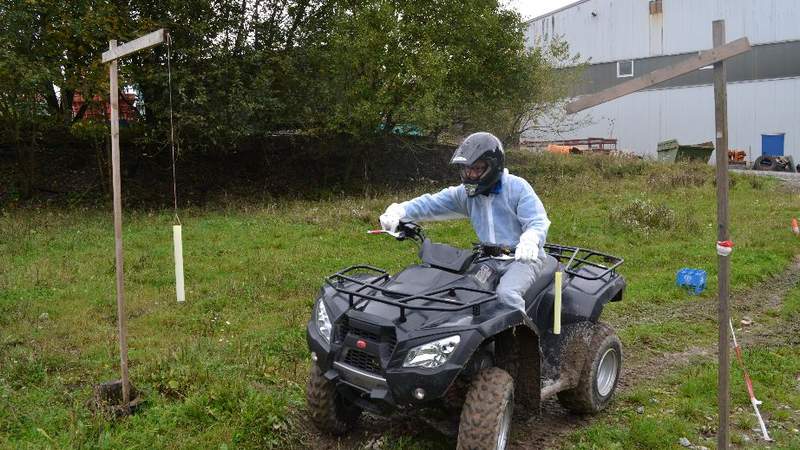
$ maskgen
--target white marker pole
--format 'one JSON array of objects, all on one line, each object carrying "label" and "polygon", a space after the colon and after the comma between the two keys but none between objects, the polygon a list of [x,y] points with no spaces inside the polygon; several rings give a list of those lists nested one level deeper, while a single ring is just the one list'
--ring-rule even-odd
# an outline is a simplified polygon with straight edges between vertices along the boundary
[{"label": "white marker pole", "polygon": [[181,225],[173,225],[174,256],[175,260],[176,291],[177,301],[181,303],[185,301],[184,282],[183,260],[182,243],[182,236]]},{"label": "white marker pole", "polygon": [[562,289],[562,277],[563,273],[560,271],[555,272],[555,292],[554,311],[553,334],[559,335],[561,331],[561,323]]}]

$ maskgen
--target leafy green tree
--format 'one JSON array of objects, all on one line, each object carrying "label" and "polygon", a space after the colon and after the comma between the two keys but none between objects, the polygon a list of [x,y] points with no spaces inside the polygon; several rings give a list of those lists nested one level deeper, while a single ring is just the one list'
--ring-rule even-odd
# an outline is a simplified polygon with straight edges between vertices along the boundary
[{"label": "leafy green tree", "polygon": [[89,101],[107,85],[100,62],[100,47],[108,35],[113,35],[124,22],[116,19],[124,16],[115,2],[106,2],[38,0],[24,1],[2,0],[0,4],[0,119],[3,141],[16,149],[19,169],[18,185],[23,197],[29,196],[36,181],[36,153],[44,139],[51,146],[56,139],[68,137],[68,127],[81,119],[89,102],[74,116],[72,107],[74,94],[79,91]]},{"label": "leafy green tree", "polygon": [[404,1],[373,1],[340,2],[331,10],[332,24],[328,33],[320,35],[310,46],[308,65],[315,67],[312,77],[306,80],[312,103],[308,105],[305,123],[311,123],[326,132],[341,132],[359,135],[374,134],[378,129],[388,133],[398,124],[414,124],[435,136],[446,131],[457,134],[476,129],[488,129],[512,139],[536,116],[565,93],[555,70],[569,59],[565,44],[557,42],[549,48],[527,49],[524,40],[524,25],[516,12],[504,9],[497,1],[472,0]]}]

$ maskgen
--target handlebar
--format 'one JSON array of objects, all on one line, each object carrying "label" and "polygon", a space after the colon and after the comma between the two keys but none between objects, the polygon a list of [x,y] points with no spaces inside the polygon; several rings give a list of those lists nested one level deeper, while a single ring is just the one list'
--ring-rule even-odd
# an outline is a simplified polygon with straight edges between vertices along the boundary
[{"label": "handlebar", "polygon": [[[367,234],[374,235],[385,234],[391,236],[400,241],[407,239],[411,239],[420,244],[426,239],[424,232],[421,226],[413,222],[400,222],[397,231],[393,232],[388,230],[380,229],[367,230]],[[515,248],[503,245],[486,243],[473,243],[473,252],[482,257],[488,257],[500,259],[508,259],[513,258]]]},{"label": "handlebar", "polygon": [[400,241],[407,239],[411,239],[421,244],[426,238],[422,227],[413,222],[400,222],[396,232],[380,229],[368,230],[366,234],[386,234],[391,236]]},{"label": "handlebar", "polygon": [[392,232],[388,230],[378,229],[374,229],[376,230],[369,230],[368,229],[367,234],[387,234],[398,239],[401,239],[400,234],[399,232]]},{"label": "handlebar", "polygon": [[515,251],[515,247],[505,246],[507,245],[484,243],[473,243],[473,250],[480,255],[486,257],[500,258],[503,259],[514,256]]}]

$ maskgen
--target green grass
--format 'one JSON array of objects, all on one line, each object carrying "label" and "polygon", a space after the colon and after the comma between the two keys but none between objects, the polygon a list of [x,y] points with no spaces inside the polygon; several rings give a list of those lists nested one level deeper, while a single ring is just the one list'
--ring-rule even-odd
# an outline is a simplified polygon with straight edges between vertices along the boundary
[{"label": "green grass", "polygon": [[[717,409],[717,365],[707,360],[699,361],[675,373],[619,397],[610,412],[588,427],[572,435],[567,447],[578,449],[632,448],[647,449],[680,448],[679,441],[683,436],[693,444],[716,448]],[[744,351],[744,359],[752,379],[756,395],[763,403],[759,408],[767,424],[770,437],[776,441],[771,448],[800,448],[800,432],[796,431],[800,422],[800,349],[796,346],[779,346],[775,347],[758,347]],[[729,435],[732,443],[746,447],[765,447],[759,431],[752,431],[759,426],[752,409],[740,369],[734,362],[731,371],[730,400],[731,414]]]},{"label": "green grass", "polygon": [[[333,198],[326,201],[287,201],[275,204],[236,203],[182,211],[187,303],[175,303],[170,211],[128,211],[124,218],[125,260],[131,379],[147,398],[140,412],[127,420],[113,421],[93,416],[85,406],[95,383],[118,378],[113,248],[114,244],[110,209],[10,209],[0,210],[0,447],[135,448],[280,448],[304,446],[304,386],[308,363],[304,331],[313,299],[325,275],[350,264],[367,263],[394,271],[416,260],[414,246],[364,234],[388,204],[424,191],[419,188],[370,198]],[[682,324],[658,317],[686,302],[711,302],[715,291],[715,203],[711,169],[703,166],[665,166],[637,160],[516,155],[511,169],[531,181],[553,220],[549,241],[600,249],[626,258],[622,272],[630,284],[624,301],[607,308],[607,318],[621,324],[620,334],[645,352],[667,351],[714,338],[700,323]],[[741,290],[782,270],[793,255],[793,237],[788,231],[792,198],[776,181],[735,177],[731,192],[731,233],[736,244],[732,276],[733,290]],[[590,428],[592,442],[640,442],[648,448],[659,422],[641,420],[624,432]],[[428,225],[429,235],[438,241],[467,247],[475,238],[468,221],[455,221]],[[698,267],[709,271],[709,288],[701,297],[689,297],[674,286],[675,272],[682,267]],[[641,200],[659,206],[658,211],[672,211],[673,219],[645,227],[616,220]],[[390,443],[396,448],[436,448],[437,438],[399,437]],[[800,294],[787,304],[787,314],[800,308]],[[686,424],[674,418],[675,434]],[[643,318],[639,323],[625,323],[627,317]]]},{"label": "green grass", "polygon": [[782,307],[781,314],[784,319],[791,320],[796,320],[800,319],[800,289],[792,289],[788,294],[784,300]]}]

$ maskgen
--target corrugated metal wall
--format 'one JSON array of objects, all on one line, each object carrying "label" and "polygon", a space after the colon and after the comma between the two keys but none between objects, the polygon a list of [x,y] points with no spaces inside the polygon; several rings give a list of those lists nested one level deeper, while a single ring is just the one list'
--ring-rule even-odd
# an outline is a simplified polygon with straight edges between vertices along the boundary
[{"label": "corrugated metal wall", "polygon": [[[728,42],[746,35],[752,44],[800,40],[800,0],[662,0],[663,17],[651,17],[648,0],[585,0],[554,14],[529,22],[527,39],[532,45],[538,37],[563,35],[569,43],[571,50],[591,59],[591,63],[633,59],[698,51],[712,47],[711,21],[725,19]],[[713,86],[705,85],[660,89],[638,92],[584,111],[580,117],[589,116],[593,123],[579,130],[563,135],[525,136],[536,140],[593,137],[613,137],[618,139],[619,147],[639,153],[655,155],[657,142],[675,137],[682,143],[713,141],[714,133]],[[728,93],[730,147],[747,150],[754,157],[761,154],[761,133],[786,132],[785,152],[800,162],[800,78],[729,82]],[[644,74],[636,70],[635,77]]]},{"label": "corrugated metal wall", "polygon": [[[637,92],[579,113],[581,117],[589,116],[593,124],[579,130],[559,136],[535,136],[536,139],[561,139],[591,137],[617,137],[619,148],[633,151],[637,153],[655,155],[657,142],[676,137],[682,143],[697,143],[714,140],[714,110],[713,87],[709,85]],[[747,150],[752,159],[761,154],[761,133],[786,132],[785,152],[800,163],[800,78],[736,83],[728,84],[729,144],[731,148]]]},{"label": "corrugated metal wall", "polygon": [[[779,78],[800,77],[800,41],[789,41],[752,46],[750,51],[727,60],[727,78],[729,82],[762,80]],[[615,62],[588,65],[583,74],[584,82],[573,88],[572,94],[579,95],[596,92],[624,82],[631,78],[617,78],[617,66]],[[695,54],[693,52],[684,54],[643,58],[634,60],[634,75],[639,76],[678,63]],[[693,86],[713,83],[713,70],[698,70],[658,84],[655,88],[686,86]]]},{"label": "corrugated metal wall", "polygon": [[591,59],[594,63],[690,52],[712,47],[711,22],[718,19],[726,19],[726,32],[729,41],[746,35],[753,44],[800,39],[800,3],[796,0],[662,0],[662,19],[650,15],[649,0],[588,0],[553,14],[530,22],[526,36],[531,46],[538,39],[556,34],[565,36],[571,46],[571,50]]}]

